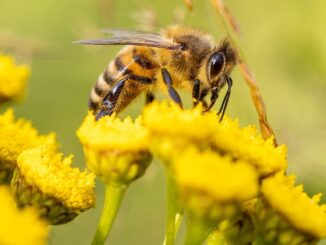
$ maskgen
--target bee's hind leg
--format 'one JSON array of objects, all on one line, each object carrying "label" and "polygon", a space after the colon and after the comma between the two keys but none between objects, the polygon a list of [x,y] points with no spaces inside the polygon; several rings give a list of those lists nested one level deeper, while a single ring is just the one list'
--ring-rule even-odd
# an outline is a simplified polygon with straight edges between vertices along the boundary
[{"label": "bee's hind leg", "polygon": [[168,71],[164,68],[161,70],[162,74],[163,80],[165,83],[168,89],[169,94],[173,101],[179,105],[182,109],[182,102],[180,97],[178,93],[173,86],[173,82],[171,76]]},{"label": "bee's hind leg", "polygon": [[128,79],[128,77],[124,77],[126,78],[123,78],[114,84],[108,93],[103,100],[101,104],[101,108],[97,115],[96,116],[96,120],[98,120],[104,116],[111,115],[114,111],[115,105],[116,107],[117,102],[125,84],[125,83]]},{"label": "bee's hind leg", "polygon": [[226,79],[228,87],[227,91],[224,98],[220,108],[217,114],[220,115],[222,113],[221,117],[220,118],[220,122],[221,122],[224,116],[226,110],[226,106],[227,107],[231,92],[231,90],[233,82],[231,78],[229,77],[226,78]]}]

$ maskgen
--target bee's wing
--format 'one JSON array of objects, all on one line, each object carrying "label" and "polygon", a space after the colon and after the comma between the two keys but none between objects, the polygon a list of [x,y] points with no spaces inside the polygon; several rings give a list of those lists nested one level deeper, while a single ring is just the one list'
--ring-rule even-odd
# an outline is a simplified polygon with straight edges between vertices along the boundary
[{"label": "bee's wing", "polygon": [[150,32],[138,31],[132,30],[114,29],[102,29],[101,31],[104,33],[109,33],[113,35],[114,36],[126,36],[139,35],[151,37],[157,37],[161,35],[158,33]]},{"label": "bee's wing", "polygon": [[113,36],[111,37],[99,39],[87,40],[82,40],[74,42],[78,44],[101,45],[129,45],[142,46],[155,47],[167,49],[176,49],[180,44],[175,43],[171,40],[165,38],[158,34],[154,33],[149,33],[133,31],[115,30],[107,30],[105,31],[113,34]]}]

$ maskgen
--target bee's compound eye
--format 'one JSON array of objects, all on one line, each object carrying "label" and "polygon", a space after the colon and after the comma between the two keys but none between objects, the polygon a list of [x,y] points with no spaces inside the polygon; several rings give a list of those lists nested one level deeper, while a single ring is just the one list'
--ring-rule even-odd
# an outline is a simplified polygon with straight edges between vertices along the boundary
[{"label": "bee's compound eye", "polygon": [[214,53],[210,58],[209,63],[209,71],[211,78],[212,78],[219,74],[224,67],[225,63],[225,58],[223,54],[219,52],[216,52],[218,53]]},{"label": "bee's compound eye", "polygon": [[179,47],[179,50],[184,51],[188,49],[187,45],[184,43],[180,43],[178,47]]}]

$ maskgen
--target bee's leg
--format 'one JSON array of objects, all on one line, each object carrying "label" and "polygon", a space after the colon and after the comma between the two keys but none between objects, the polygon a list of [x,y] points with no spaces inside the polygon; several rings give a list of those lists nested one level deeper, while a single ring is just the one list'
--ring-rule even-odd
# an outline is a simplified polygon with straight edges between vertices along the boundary
[{"label": "bee's leg", "polygon": [[193,85],[192,93],[193,107],[197,106],[200,101],[200,95],[201,97],[200,90],[200,80],[196,79],[195,78]]},{"label": "bee's leg", "polygon": [[214,105],[218,97],[218,91],[217,87],[211,89],[211,94],[210,103],[206,109],[205,108],[204,112],[208,112]]},{"label": "bee's leg", "polygon": [[206,110],[208,107],[208,105],[205,99],[205,98],[209,91],[208,89],[203,89],[200,94],[200,98],[199,101],[202,102],[203,108]]},{"label": "bee's leg", "polygon": [[105,97],[102,102],[101,108],[99,112],[96,117],[96,120],[98,120],[104,116],[112,114],[117,102],[125,84],[126,80],[128,80],[128,77],[124,77],[126,78],[123,78],[114,84],[108,93]]},{"label": "bee's leg", "polygon": [[155,99],[154,95],[150,92],[147,92],[146,95],[145,103],[146,105],[149,104],[155,100]]},{"label": "bee's leg", "polygon": [[228,87],[228,89],[222,103],[220,108],[217,114],[220,115],[222,113],[221,117],[220,118],[220,122],[221,122],[224,116],[226,110],[226,106],[227,107],[231,92],[231,90],[233,82],[231,78],[229,77],[226,78],[226,79]]},{"label": "bee's leg", "polygon": [[182,109],[182,102],[180,97],[178,93],[173,86],[173,82],[171,77],[168,71],[164,68],[161,70],[162,74],[163,80],[167,86],[169,94],[173,101],[179,105]]}]

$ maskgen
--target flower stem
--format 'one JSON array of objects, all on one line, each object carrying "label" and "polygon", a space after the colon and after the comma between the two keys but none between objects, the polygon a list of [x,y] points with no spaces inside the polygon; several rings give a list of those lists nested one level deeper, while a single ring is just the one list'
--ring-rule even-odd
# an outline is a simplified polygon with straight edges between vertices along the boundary
[{"label": "flower stem", "polygon": [[92,243],[92,245],[103,245],[110,232],[111,228],[116,216],[123,197],[126,189],[126,185],[121,185],[114,183],[110,183],[112,184],[107,184],[105,187],[105,199],[100,220],[94,237]]},{"label": "flower stem", "polygon": [[199,245],[203,243],[209,234],[209,231],[210,233],[212,226],[208,224],[210,223],[205,223],[205,221],[193,219],[191,219],[187,225],[187,229],[186,236],[185,240],[184,245]]},{"label": "flower stem", "polygon": [[178,208],[177,198],[177,194],[176,192],[174,180],[170,174],[167,174],[167,203],[166,230],[166,236],[163,244],[166,245],[173,245],[176,235],[181,223],[182,217],[181,211],[179,207]]}]

